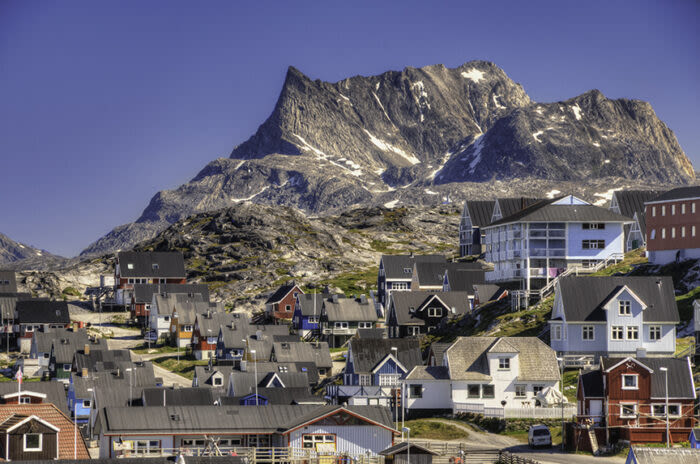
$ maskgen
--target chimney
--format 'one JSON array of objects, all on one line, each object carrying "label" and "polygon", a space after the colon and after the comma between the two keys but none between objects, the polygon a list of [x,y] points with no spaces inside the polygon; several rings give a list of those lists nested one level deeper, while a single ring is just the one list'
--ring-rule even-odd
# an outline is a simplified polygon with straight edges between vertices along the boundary
[{"label": "chimney", "polygon": [[367,302],[367,298],[365,294],[361,294],[360,297],[360,303],[362,304],[366,304]]},{"label": "chimney", "polygon": [[333,304],[334,303],[338,304],[338,295],[336,294],[335,293],[332,297]]},{"label": "chimney", "polygon": [[90,346],[89,344],[85,344],[84,346],[84,350],[83,350],[85,355],[89,355],[90,353]]},{"label": "chimney", "polygon": [[243,359],[240,362],[240,371],[243,372],[247,372],[247,361]]},{"label": "chimney", "polygon": [[414,258],[414,253],[412,250],[409,255],[410,258]]},{"label": "chimney", "polygon": [[84,367],[81,371],[81,377],[86,378],[88,377],[88,369]]},{"label": "chimney", "polygon": [[73,332],[77,332],[79,328],[79,326],[78,322],[73,322],[72,325],[72,330]]},{"label": "chimney", "polygon": [[263,335],[261,330],[257,330],[256,333],[256,338],[257,340],[261,340],[263,339]]}]

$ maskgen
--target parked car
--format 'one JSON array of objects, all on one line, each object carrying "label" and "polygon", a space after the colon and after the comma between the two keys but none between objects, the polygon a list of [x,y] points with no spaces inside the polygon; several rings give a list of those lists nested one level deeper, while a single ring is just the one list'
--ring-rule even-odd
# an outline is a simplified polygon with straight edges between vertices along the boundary
[{"label": "parked car", "polygon": [[550,431],[548,427],[544,425],[534,425],[529,427],[528,434],[528,443],[531,448],[539,446],[552,446],[552,439]]}]

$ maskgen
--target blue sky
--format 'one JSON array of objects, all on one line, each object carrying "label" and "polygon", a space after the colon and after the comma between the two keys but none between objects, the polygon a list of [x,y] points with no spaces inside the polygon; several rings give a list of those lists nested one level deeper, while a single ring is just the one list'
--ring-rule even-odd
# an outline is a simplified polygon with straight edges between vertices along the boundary
[{"label": "blue sky", "polygon": [[636,98],[650,101],[659,116],[674,132],[696,168],[700,170],[700,90],[700,3],[693,0],[655,1],[497,1],[295,2],[191,1],[50,1],[0,0],[0,231],[14,239],[70,257],[115,226],[135,220],[157,190],[176,187],[194,176],[209,160],[228,155],[233,147],[248,138],[272,111],[289,64],[315,79],[336,81],[348,76],[377,74],[387,70],[441,63],[451,68],[477,58],[495,62],[536,101],[561,101],[596,87],[611,98]]}]

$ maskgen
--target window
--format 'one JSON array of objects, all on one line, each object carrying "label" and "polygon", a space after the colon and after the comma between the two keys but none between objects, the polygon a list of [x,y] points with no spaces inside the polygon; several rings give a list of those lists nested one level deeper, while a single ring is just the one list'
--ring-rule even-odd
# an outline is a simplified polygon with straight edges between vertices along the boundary
[{"label": "window", "polygon": [[605,247],[605,241],[603,240],[583,240],[582,243],[582,249],[604,249]]},{"label": "window", "polygon": [[629,390],[634,390],[638,389],[638,374],[622,374],[622,389]]},{"label": "window", "polygon": [[31,398],[29,397],[19,397],[19,404],[30,404],[31,402]]},{"label": "window", "polygon": [[597,230],[601,229],[605,229],[605,223],[583,223],[583,229]]},{"label": "window", "polygon": [[193,326],[191,325],[184,325],[183,327],[183,331],[186,332],[191,332],[193,330]]},{"label": "window", "polygon": [[630,340],[638,340],[639,338],[639,330],[637,326],[627,326],[627,339]]},{"label": "window", "polygon": [[649,327],[649,339],[652,340],[660,340],[661,338],[661,326],[657,325],[653,325]]},{"label": "window", "polygon": [[656,208],[654,205],[652,208],[652,216],[655,217],[656,215]]},{"label": "window", "polygon": [[159,268],[159,264],[155,263],[152,263],[152,270],[158,270]]},{"label": "window", "polygon": [[416,336],[420,334],[420,328],[417,326],[411,326],[407,327],[407,335],[410,336]]},{"label": "window", "polygon": [[288,366],[282,365],[278,367],[278,371],[281,372],[285,373],[288,372]]},{"label": "window", "polygon": [[686,237],[686,228],[685,226],[681,226],[681,236],[682,238]]},{"label": "window", "polygon": [[214,386],[222,386],[223,384],[223,379],[220,377],[217,377],[213,378],[212,382]]},{"label": "window", "polygon": [[611,329],[611,339],[614,340],[623,340],[624,338],[624,334],[623,327],[621,326],[613,326]]},{"label": "window", "polygon": [[694,225],[692,226],[691,227],[691,236],[694,237],[696,236],[696,226]]},{"label": "window", "polygon": [[71,369],[71,364],[63,364],[63,370],[66,371],[70,371]]},{"label": "window", "polygon": [[480,398],[480,385],[478,384],[469,384],[467,389],[468,391],[468,398]]},{"label": "window", "polygon": [[372,323],[370,322],[359,322],[358,324],[358,328],[363,329],[373,328],[372,327]]},{"label": "window", "polygon": [[411,274],[412,274],[412,268],[405,268],[403,269],[404,273]]},{"label": "window", "polygon": [[527,396],[526,384],[516,384],[515,387],[515,397],[518,398],[523,398]]},{"label": "window", "polygon": [[631,301],[627,300],[620,300],[618,304],[619,310],[619,315],[627,316],[631,315]]},{"label": "window", "polygon": [[36,433],[30,433],[28,434],[24,434],[23,445],[23,451],[42,451],[42,434]]},{"label": "window", "polygon": [[408,290],[408,283],[404,282],[394,282],[391,284],[391,288],[394,290]]},{"label": "window", "polygon": [[655,229],[653,229],[651,230],[650,239],[652,239],[652,240],[656,238],[656,233]]},{"label": "window", "polygon": [[533,395],[535,395],[535,396],[539,393],[544,389],[544,386],[542,385],[533,385]]},{"label": "window", "polygon": [[665,404],[653,404],[652,407],[652,415],[655,416],[664,416],[665,414]]},{"label": "window", "polygon": [[313,448],[315,449],[318,444],[326,444],[335,443],[335,435],[311,434],[303,434],[302,437],[302,444],[303,448]]},{"label": "window", "polygon": [[133,263],[127,263],[127,269],[132,270],[134,269],[134,267]]},{"label": "window", "polygon": [[694,201],[691,205],[691,211],[694,215],[696,211],[695,203]]},{"label": "window", "polygon": [[317,324],[319,319],[319,317],[317,316],[308,316],[307,321],[308,323]]},{"label": "window", "polygon": [[671,215],[675,215],[675,210],[676,212],[675,205],[676,204],[672,204],[671,207]]},{"label": "window", "polygon": [[84,400],[83,403],[83,408],[90,408],[91,406],[91,400]]},{"label": "window", "polygon": [[495,389],[494,385],[483,385],[482,388],[482,397],[485,398],[494,398],[495,396]]},{"label": "window", "polygon": [[416,384],[418,385],[410,385],[410,397],[413,398],[422,398],[422,393],[423,389],[421,384]]},{"label": "window", "polygon": [[552,326],[552,340],[561,340],[562,338],[562,326],[558,324]]},{"label": "window", "polygon": [[334,328],[339,329],[347,329],[348,327],[348,322],[335,322],[334,324]]},{"label": "window", "polygon": [[429,308],[428,309],[428,316],[431,317],[442,317],[442,308],[436,307],[431,307]]},{"label": "window", "polygon": [[191,439],[183,439],[182,442],[182,446],[193,446],[193,440]]},{"label": "window", "polygon": [[367,374],[359,374],[359,385],[364,386],[370,386],[371,384],[371,376]]},{"label": "window", "polygon": [[582,339],[590,341],[594,340],[594,326],[592,325],[585,325],[583,326],[582,327]]},{"label": "window", "polygon": [[285,312],[290,312],[291,310],[291,305],[287,304],[286,306],[285,304]]},{"label": "window", "polygon": [[671,227],[671,238],[675,238],[676,236],[676,229],[675,227]]},{"label": "window", "polygon": [[685,214],[686,212],[686,204],[684,203],[682,204],[681,205],[681,214]]},{"label": "window", "polygon": [[623,418],[635,418],[637,414],[637,404],[620,404],[620,417]]},{"label": "window", "polygon": [[661,215],[665,217],[666,211],[665,205],[662,205],[661,210]]},{"label": "window", "polygon": [[498,369],[501,370],[509,370],[510,368],[510,358],[499,358],[499,365]]},{"label": "window", "polygon": [[382,386],[394,386],[398,384],[399,375],[397,374],[380,374],[379,377],[379,385]]},{"label": "window", "polygon": [[666,237],[666,230],[667,229],[663,228],[661,230],[661,239],[665,239]]},{"label": "window", "polygon": [[681,409],[679,404],[669,404],[668,409],[668,415],[671,417],[676,417],[680,416]]}]

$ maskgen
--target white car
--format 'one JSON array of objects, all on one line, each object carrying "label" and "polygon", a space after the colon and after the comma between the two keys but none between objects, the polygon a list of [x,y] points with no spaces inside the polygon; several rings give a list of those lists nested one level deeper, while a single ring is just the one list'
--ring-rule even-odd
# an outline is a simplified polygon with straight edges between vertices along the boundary
[{"label": "white car", "polygon": [[552,439],[550,431],[547,426],[543,425],[534,425],[529,427],[528,434],[528,443],[531,448],[539,446],[545,446],[552,447]]}]

